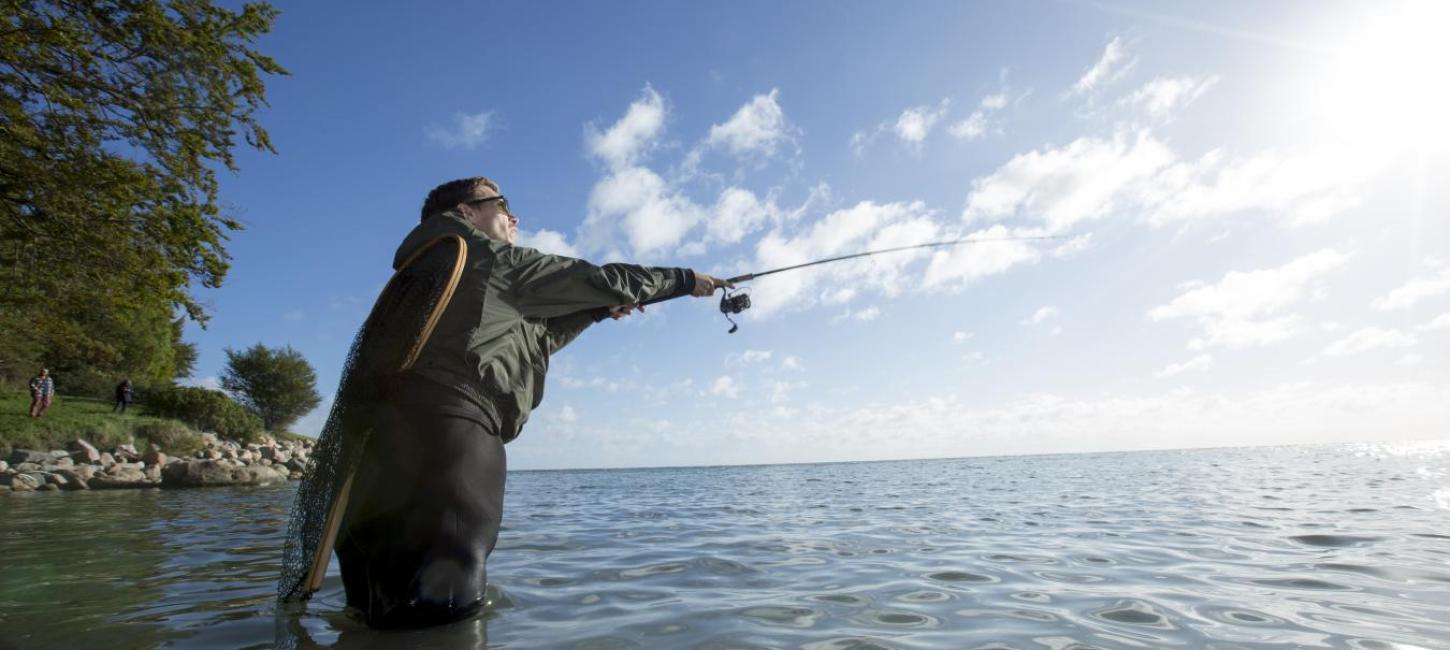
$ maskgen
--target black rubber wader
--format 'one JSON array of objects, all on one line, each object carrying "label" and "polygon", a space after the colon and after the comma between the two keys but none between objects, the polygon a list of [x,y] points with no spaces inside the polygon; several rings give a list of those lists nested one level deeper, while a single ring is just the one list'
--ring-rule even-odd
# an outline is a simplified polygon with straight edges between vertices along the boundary
[{"label": "black rubber wader", "polygon": [[354,478],[351,497],[336,545],[348,605],[359,609],[369,626],[377,628],[410,628],[446,624],[473,616],[485,604],[486,560],[497,540],[504,500],[506,461],[503,443],[480,418],[460,417],[458,410],[407,404],[381,405],[376,426]]}]

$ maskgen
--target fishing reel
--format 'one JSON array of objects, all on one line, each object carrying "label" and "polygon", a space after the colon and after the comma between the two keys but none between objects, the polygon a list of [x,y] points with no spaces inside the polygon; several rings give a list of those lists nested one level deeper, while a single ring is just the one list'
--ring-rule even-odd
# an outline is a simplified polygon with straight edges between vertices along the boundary
[{"label": "fishing reel", "polygon": [[740,314],[751,306],[748,288],[742,288],[731,291],[724,287],[720,287],[722,294],[719,305],[719,310],[732,325],[728,332],[734,334],[738,329],[738,325],[730,316],[734,314]]}]

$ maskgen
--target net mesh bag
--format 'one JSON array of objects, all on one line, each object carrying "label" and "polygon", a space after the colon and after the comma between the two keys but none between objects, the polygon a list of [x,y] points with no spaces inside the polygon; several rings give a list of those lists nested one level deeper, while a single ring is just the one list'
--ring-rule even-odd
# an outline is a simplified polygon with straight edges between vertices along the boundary
[{"label": "net mesh bag", "polygon": [[360,461],[372,427],[374,409],[385,397],[392,380],[411,365],[451,297],[466,256],[466,243],[457,235],[438,238],[424,245],[388,282],[353,341],[346,358],[334,403],[312,455],[313,466],[308,476],[301,481],[291,512],[277,594],[280,602],[305,600],[314,592],[331,554],[331,544],[344,508],[350,478]]}]

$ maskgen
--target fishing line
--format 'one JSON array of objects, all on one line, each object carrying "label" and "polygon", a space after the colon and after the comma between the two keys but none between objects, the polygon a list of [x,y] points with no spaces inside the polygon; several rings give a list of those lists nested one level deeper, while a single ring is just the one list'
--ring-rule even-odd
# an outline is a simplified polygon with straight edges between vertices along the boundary
[{"label": "fishing line", "polygon": [[[758,272],[740,275],[724,280],[732,285],[753,280],[770,275],[828,263],[901,251],[969,244],[1020,241],[1051,240],[1064,239],[1064,236],[1025,236],[1021,237],[968,238],[895,247],[857,253],[829,258]],[[749,287],[740,287],[733,290],[723,286],[719,288],[722,293],[719,305],[720,311],[731,324],[728,334],[738,331],[738,325],[730,316],[740,314],[751,306],[749,291]],[[644,303],[651,304],[660,300]]]}]

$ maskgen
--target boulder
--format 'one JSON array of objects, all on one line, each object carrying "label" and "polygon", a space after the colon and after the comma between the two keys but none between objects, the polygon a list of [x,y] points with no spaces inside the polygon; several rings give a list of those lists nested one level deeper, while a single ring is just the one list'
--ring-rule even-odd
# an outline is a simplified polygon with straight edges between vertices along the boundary
[{"label": "boulder", "polygon": [[9,468],[8,462],[4,460],[0,460],[0,473],[6,472]]},{"label": "boulder", "polygon": [[129,489],[150,487],[154,486],[140,469],[129,467],[118,466],[113,468],[114,472],[110,471],[96,475],[86,482],[91,489]]},{"label": "boulder", "polygon": [[157,465],[149,465],[142,471],[147,480],[153,483],[159,483],[161,480],[161,466]]},{"label": "boulder", "polygon": [[68,457],[70,456],[70,452],[63,450],[51,450],[49,453],[51,459],[56,459]]},{"label": "boulder", "polygon": [[36,491],[59,491],[61,488],[55,484],[49,483],[40,486]]},{"label": "boulder", "polygon": [[[71,490],[85,490],[89,489],[87,481],[90,477],[89,475],[83,475],[80,468],[71,470],[62,470],[57,473],[67,481],[61,487]],[[90,469],[89,465],[83,465],[82,468]]]},{"label": "boulder", "polygon": [[104,452],[100,454],[98,462],[103,468],[108,468],[115,465],[116,461],[113,455],[108,452]]},{"label": "boulder", "polygon": [[142,457],[143,464],[148,465],[164,465],[167,461],[167,455],[154,448],[149,450]]},{"label": "boulder", "polygon": [[52,471],[56,469],[68,469],[73,467],[76,465],[69,456],[53,459],[53,461],[46,464],[45,467],[48,471]]},{"label": "boulder", "polygon": [[292,458],[285,463],[288,470],[294,472],[306,472],[308,463],[304,459],[298,458]]},{"label": "boulder", "polygon": [[258,451],[260,458],[268,460],[274,460],[279,450],[275,446],[264,446],[258,449]]},{"label": "boulder", "polygon": [[216,434],[212,432],[201,432],[199,435],[205,445],[210,446],[219,444],[220,440]]},{"label": "boulder", "polygon": [[18,472],[24,473],[31,472],[37,472],[42,471],[42,465],[32,462],[23,462],[15,465],[14,469]]},{"label": "boulder", "polygon": [[42,483],[33,476],[29,474],[22,474],[16,474],[10,477],[9,487],[14,491],[18,492],[23,491],[33,491],[39,488]]},{"label": "boulder", "polygon": [[116,447],[114,454],[118,460],[134,461],[139,459],[140,455],[134,445],[130,444],[123,444]]},{"label": "boulder", "polygon": [[198,460],[171,464],[161,468],[162,487],[202,487],[236,485],[263,485],[287,480],[287,474],[264,467],[226,464],[213,460]]},{"label": "boulder", "polygon": [[62,488],[65,488],[68,482],[66,478],[59,473],[47,472],[45,474],[46,482],[52,484],[56,485]]},{"label": "boulder", "polygon": [[39,451],[20,449],[14,449],[7,460],[10,465],[15,466],[26,463],[30,463],[39,464],[47,461],[51,458],[48,453]]},{"label": "boulder", "polygon": [[101,456],[100,452],[92,445],[85,440],[77,439],[70,442],[67,446],[71,451],[71,458],[78,463],[95,463],[100,462]]}]

